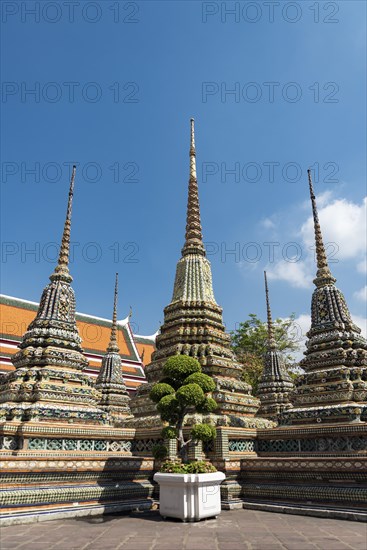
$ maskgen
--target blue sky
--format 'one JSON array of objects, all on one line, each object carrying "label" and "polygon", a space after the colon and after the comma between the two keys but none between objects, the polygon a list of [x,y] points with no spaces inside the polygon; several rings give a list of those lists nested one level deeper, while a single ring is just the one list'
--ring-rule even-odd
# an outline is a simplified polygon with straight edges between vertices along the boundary
[{"label": "blue sky", "polygon": [[225,326],[231,330],[251,312],[265,317],[262,269],[268,269],[273,314],[284,317],[295,311],[303,330],[308,322],[314,270],[306,170],[310,166],[315,169],[315,189],[320,201],[320,218],[334,261],[331,267],[359,325],[366,316],[364,250],[366,159],[366,114],[365,3],[361,1],[325,2],[280,2],[271,7],[265,2],[105,2],[78,2],[73,9],[69,2],[2,2],[2,242],[2,293],[37,301],[54,267],[55,246],[60,239],[65,214],[70,163],[78,162],[72,232],[75,253],[71,268],[79,311],[103,317],[110,317],[115,271],[120,271],[119,317],[125,317],[132,305],[134,330],[141,334],[153,334],[163,319],[163,309],[171,299],[176,264],[183,244],[188,175],[189,117],[195,117],[200,194],[204,240],[210,244],[215,296],[224,311]]}]

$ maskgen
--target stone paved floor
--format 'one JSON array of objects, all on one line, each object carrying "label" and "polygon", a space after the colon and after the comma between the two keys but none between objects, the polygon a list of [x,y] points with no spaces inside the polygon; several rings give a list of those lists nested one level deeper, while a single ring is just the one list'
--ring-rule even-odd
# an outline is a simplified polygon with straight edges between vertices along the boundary
[{"label": "stone paved floor", "polygon": [[367,525],[363,523],[339,520],[316,518],[247,510],[222,511],[218,519],[212,519],[196,523],[184,523],[174,520],[163,521],[157,511],[137,512],[123,515],[60,520],[5,527],[1,529],[1,550],[52,550],[182,550],[234,550],[247,549],[251,550],[282,549],[306,550],[310,549],[331,550],[348,549],[367,550]]}]

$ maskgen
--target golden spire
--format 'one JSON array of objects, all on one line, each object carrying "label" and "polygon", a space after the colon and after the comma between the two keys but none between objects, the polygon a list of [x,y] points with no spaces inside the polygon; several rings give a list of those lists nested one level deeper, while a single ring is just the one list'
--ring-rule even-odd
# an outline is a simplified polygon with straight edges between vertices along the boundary
[{"label": "golden spire", "polygon": [[270,307],[269,294],[267,279],[266,271],[264,271],[265,289],[266,298],[267,314],[268,339],[268,344],[271,349],[275,349],[276,345],[274,334],[274,329]]},{"label": "golden spire", "polygon": [[71,222],[72,206],[76,168],[74,164],[72,171],[69,192],[67,209],[66,216],[59,255],[58,262],[53,274],[50,277],[51,280],[56,280],[61,279],[67,282],[72,282],[72,277],[69,272],[68,263],[69,265],[70,241]]},{"label": "golden spire", "polygon": [[112,352],[119,353],[119,349],[117,341],[117,308],[118,286],[118,273],[116,273],[115,285],[114,296],[114,301],[112,321],[110,341],[106,352]]},{"label": "golden spire", "polygon": [[205,256],[205,251],[202,239],[202,232],[200,216],[200,212],[196,166],[195,132],[194,125],[194,118],[190,119],[191,129],[190,152],[190,172],[187,209],[187,216],[185,242],[182,252],[183,255],[192,254],[199,254]]},{"label": "golden spire", "polygon": [[309,168],[308,173],[308,178],[312,207],[314,226],[315,239],[316,247],[317,271],[316,277],[313,282],[318,287],[330,284],[334,284],[336,280],[332,275],[329,268],[325,248],[323,242],[320,224],[318,214],[315,195],[314,193],[311,175],[311,171]]}]

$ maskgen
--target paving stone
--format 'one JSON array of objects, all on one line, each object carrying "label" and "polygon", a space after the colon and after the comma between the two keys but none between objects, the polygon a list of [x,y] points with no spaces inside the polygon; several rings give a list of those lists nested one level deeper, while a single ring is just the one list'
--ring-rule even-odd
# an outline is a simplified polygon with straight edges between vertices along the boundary
[{"label": "paving stone", "polygon": [[164,521],[156,511],[95,518],[83,518],[76,520],[61,520],[6,527],[2,528],[1,550],[159,550],[328,550],[367,550],[367,529],[366,524],[341,520],[281,515],[282,514],[239,509],[230,511],[223,511],[217,520],[208,520],[195,523],[185,523],[172,519]]}]

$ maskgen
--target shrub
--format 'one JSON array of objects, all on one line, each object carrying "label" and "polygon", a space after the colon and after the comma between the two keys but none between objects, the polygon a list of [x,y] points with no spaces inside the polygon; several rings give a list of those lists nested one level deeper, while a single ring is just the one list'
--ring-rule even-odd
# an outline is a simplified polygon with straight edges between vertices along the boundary
[{"label": "shrub", "polygon": [[180,461],[169,461],[165,462],[161,465],[160,470],[163,473],[177,473],[179,474],[186,473],[186,466]]},{"label": "shrub", "polygon": [[177,400],[181,403],[186,406],[196,406],[203,402],[205,398],[205,394],[199,385],[195,383],[182,386],[176,391]]},{"label": "shrub", "polygon": [[193,427],[191,431],[191,435],[194,440],[199,440],[204,442],[208,442],[216,437],[216,430],[214,426],[207,424],[198,424]]},{"label": "shrub", "polygon": [[171,394],[174,394],[175,392],[174,388],[170,385],[166,383],[158,383],[153,386],[153,387],[150,392],[150,399],[156,403],[157,403],[164,397]]},{"label": "shrub", "polygon": [[177,436],[177,431],[174,427],[168,426],[167,426],[163,428],[161,434],[163,438],[164,439],[175,439]]},{"label": "shrub", "polygon": [[204,392],[205,393],[214,391],[216,386],[214,380],[209,376],[205,374],[200,372],[197,372],[192,374],[185,379],[184,384],[188,384],[195,383],[199,385]]},{"label": "shrub", "polygon": [[198,406],[197,407],[197,412],[202,413],[209,413],[213,412],[218,408],[218,404],[217,403],[214,399],[210,397],[206,397],[204,401]]},{"label": "shrub", "polygon": [[218,471],[210,462],[202,461],[198,461],[192,462],[188,464],[184,464],[179,461],[167,461],[162,464],[160,471],[164,473],[191,474],[212,473]]},{"label": "shrub", "polygon": [[166,362],[164,366],[163,371],[166,376],[174,381],[182,383],[188,376],[196,372],[201,372],[201,366],[197,359],[184,355],[177,355],[169,358]]},{"label": "shrub", "polygon": [[166,458],[168,454],[168,451],[166,447],[162,444],[154,444],[152,448],[152,453],[154,458],[158,460],[161,460]]},{"label": "shrub", "polygon": [[158,403],[157,406],[158,411],[161,412],[175,412],[179,407],[179,403],[177,399],[175,394],[165,395]]},{"label": "shrub", "polygon": [[175,394],[170,394],[172,395],[167,395],[162,398],[157,405],[157,408],[160,413],[162,420],[172,423],[176,422],[179,415],[180,405],[177,399]]},{"label": "shrub", "polygon": [[212,473],[217,471],[217,470],[214,465],[209,462],[203,461],[195,461],[197,462],[192,462],[186,465],[186,473],[194,474],[194,473],[198,474],[205,473]]}]

